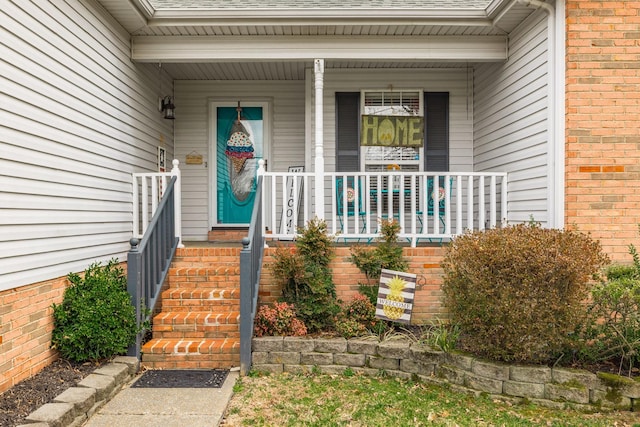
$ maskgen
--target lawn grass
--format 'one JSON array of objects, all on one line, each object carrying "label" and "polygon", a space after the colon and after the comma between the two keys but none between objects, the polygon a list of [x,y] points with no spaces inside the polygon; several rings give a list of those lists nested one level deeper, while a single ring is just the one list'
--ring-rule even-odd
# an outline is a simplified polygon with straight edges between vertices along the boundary
[{"label": "lawn grass", "polygon": [[516,404],[484,395],[477,396],[453,390],[449,387],[420,382],[407,381],[383,376],[373,377],[356,375],[348,369],[341,375],[311,374],[307,375],[279,374],[267,375],[253,372],[237,381],[234,389],[235,393],[227,409],[224,426],[430,426],[593,426],[640,427],[640,417],[639,413],[621,412],[587,413],[569,409],[554,410],[529,403]]}]

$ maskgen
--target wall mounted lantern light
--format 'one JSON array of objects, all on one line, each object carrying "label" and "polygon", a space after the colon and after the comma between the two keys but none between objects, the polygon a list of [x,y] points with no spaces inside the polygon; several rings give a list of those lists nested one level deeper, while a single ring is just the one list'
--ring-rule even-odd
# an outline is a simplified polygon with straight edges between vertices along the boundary
[{"label": "wall mounted lantern light", "polygon": [[175,119],[175,107],[172,96],[165,96],[164,98],[160,98],[159,103],[159,110],[164,113],[164,118],[172,120]]}]

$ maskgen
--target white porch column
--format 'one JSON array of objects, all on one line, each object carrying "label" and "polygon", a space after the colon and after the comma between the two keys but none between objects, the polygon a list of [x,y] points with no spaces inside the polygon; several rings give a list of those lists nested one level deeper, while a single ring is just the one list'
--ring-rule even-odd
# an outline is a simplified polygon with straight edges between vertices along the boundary
[{"label": "white porch column", "polygon": [[323,144],[323,98],[324,76],[324,59],[314,59],[314,70],[315,80],[314,84],[315,92],[315,195],[314,199],[315,205],[315,213],[318,219],[324,219],[324,167]]}]

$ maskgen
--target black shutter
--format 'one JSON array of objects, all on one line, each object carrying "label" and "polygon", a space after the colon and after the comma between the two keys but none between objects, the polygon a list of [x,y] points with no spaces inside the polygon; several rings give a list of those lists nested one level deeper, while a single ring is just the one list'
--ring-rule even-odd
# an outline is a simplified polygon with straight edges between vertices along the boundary
[{"label": "black shutter", "polygon": [[359,155],[360,151],[359,139],[360,97],[360,92],[336,92],[336,171],[340,172],[359,171],[360,167]]},{"label": "black shutter", "polygon": [[449,93],[430,92],[424,94],[425,108],[425,170],[429,172],[434,171],[449,171]]}]

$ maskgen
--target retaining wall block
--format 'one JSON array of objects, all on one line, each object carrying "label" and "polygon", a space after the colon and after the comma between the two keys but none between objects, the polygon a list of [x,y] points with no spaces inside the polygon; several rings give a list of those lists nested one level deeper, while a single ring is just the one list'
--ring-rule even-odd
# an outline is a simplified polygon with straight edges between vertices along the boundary
[{"label": "retaining wall block", "polygon": [[460,354],[456,353],[445,353],[445,359],[444,363],[467,371],[471,371],[472,364],[473,360],[473,357]]},{"label": "retaining wall block", "polygon": [[541,383],[522,382],[516,381],[508,380],[503,382],[503,393],[508,395],[520,397],[535,398],[543,398],[545,394],[545,385]]},{"label": "retaining wall block", "polygon": [[366,360],[366,355],[362,354],[342,353],[334,354],[334,363],[338,365],[343,365],[353,367],[360,367],[365,366]]},{"label": "retaining wall block", "polygon": [[427,346],[421,344],[415,343],[410,347],[411,358],[415,360],[431,364],[437,364],[444,363],[446,359],[445,353],[441,351],[437,351]]},{"label": "retaining wall block", "polygon": [[377,352],[379,356],[387,358],[403,359],[410,356],[410,343],[407,341],[386,341],[388,342],[379,343],[377,348]]},{"label": "retaining wall block", "polygon": [[387,358],[376,356],[369,355],[367,358],[367,365],[372,368],[376,369],[391,370],[399,370],[399,359],[391,358]]},{"label": "retaining wall block", "polygon": [[347,352],[347,340],[343,338],[334,338],[332,339],[327,339],[315,340],[315,353],[343,353]]},{"label": "retaining wall block", "polygon": [[453,384],[462,385],[465,383],[466,371],[454,366],[444,365],[436,366],[435,373],[436,377],[444,379]]},{"label": "retaining wall block", "polygon": [[255,351],[253,352],[252,353],[252,365],[259,365],[268,363],[269,357],[269,353],[260,351],[260,352]]},{"label": "retaining wall block", "polygon": [[288,365],[286,364],[283,366],[284,372],[289,372],[295,374],[308,374],[312,372],[312,366],[306,365]]},{"label": "retaining wall block", "polygon": [[377,350],[378,342],[376,341],[360,339],[352,339],[347,341],[347,352],[352,353],[357,353],[367,355],[377,355]]},{"label": "retaining wall block", "polygon": [[274,373],[280,373],[284,372],[284,369],[282,364],[262,364],[258,365],[254,365],[253,368],[254,369],[258,371]]},{"label": "retaining wall block", "polygon": [[551,381],[552,379],[551,368],[547,367],[527,366],[511,366],[509,378],[513,381],[543,384]]},{"label": "retaining wall block", "polygon": [[605,407],[627,410],[631,410],[631,399],[618,393],[611,393],[611,391],[599,390],[593,389],[595,390],[590,390],[590,402],[595,404],[599,404]]},{"label": "retaining wall block", "polygon": [[640,398],[640,380],[636,380],[626,377],[618,375],[601,372],[596,375],[600,382],[594,389],[605,391],[615,394],[619,394],[631,398],[636,399]]},{"label": "retaining wall block", "polygon": [[473,389],[495,394],[501,394],[503,391],[503,381],[482,376],[472,373],[467,373],[465,376],[464,385]]},{"label": "retaining wall block", "polygon": [[559,368],[552,368],[552,380],[556,383],[561,384],[570,383],[574,384],[578,383],[582,385],[586,388],[594,389],[600,385],[600,381],[594,373],[582,370],[574,370]]},{"label": "retaining wall block", "polygon": [[299,352],[274,351],[269,353],[268,363],[273,364],[300,364],[301,356]]},{"label": "retaining wall block", "polygon": [[116,381],[113,377],[95,374],[92,373],[86,377],[77,384],[80,387],[85,387],[92,388],[96,390],[96,402],[99,402],[107,398],[115,388]]},{"label": "retaining wall block", "polygon": [[310,353],[302,353],[301,356],[300,363],[307,365],[330,365],[334,364],[334,357],[333,353],[321,353],[314,352]]},{"label": "retaining wall block", "polygon": [[129,373],[132,377],[137,374],[140,368],[140,361],[137,357],[133,356],[117,356],[113,359],[112,363],[124,364],[129,367]]},{"label": "retaining wall block", "polygon": [[589,389],[585,387],[571,387],[565,384],[555,384],[549,383],[545,385],[545,398],[552,400],[558,400],[579,403],[584,404],[589,403],[589,398],[590,396]]},{"label": "retaining wall block", "polygon": [[343,374],[345,370],[345,366],[331,365],[324,365],[318,367],[320,371],[324,374],[333,375],[341,375]]},{"label": "retaining wall block", "polygon": [[479,376],[491,379],[496,380],[504,381],[509,379],[509,372],[510,370],[508,365],[500,364],[501,363],[483,361],[477,360],[472,361],[472,367],[471,372]]},{"label": "retaining wall block", "polygon": [[126,364],[121,364],[109,363],[95,370],[93,373],[101,375],[110,376],[114,378],[117,383],[123,383],[129,374],[129,368]]},{"label": "retaining wall block", "polygon": [[92,408],[95,403],[96,390],[92,388],[80,387],[71,387],[66,390],[54,398],[53,403],[68,403],[74,405],[76,415],[81,413],[84,414],[88,412]]},{"label": "retaining wall block", "polygon": [[283,351],[311,352],[313,352],[315,347],[314,339],[310,338],[300,337],[285,337],[283,343]]},{"label": "retaining wall block", "polygon": [[400,371],[406,372],[414,374],[427,375],[431,375],[434,373],[436,364],[431,363],[427,363],[411,359],[400,359]]},{"label": "retaining wall block", "polygon": [[67,403],[47,403],[36,410],[27,416],[26,419],[29,423],[33,423],[42,422],[47,424],[52,427],[63,427],[68,425],[75,419],[74,409],[74,405]]},{"label": "retaining wall block", "polygon": [[276,351],[283,351],[283,344],[284,338],[280,336],[267,336],[261,337],[253,338],[252,343],[252,351],[261,351],[265,352]]},{"label": "retaining wall block", "polygon": [[357,374],[361,375],[374,376],[378,375],[379,371],[379,370],[371,368],[363,367],[353,367],[352,370]]}]

